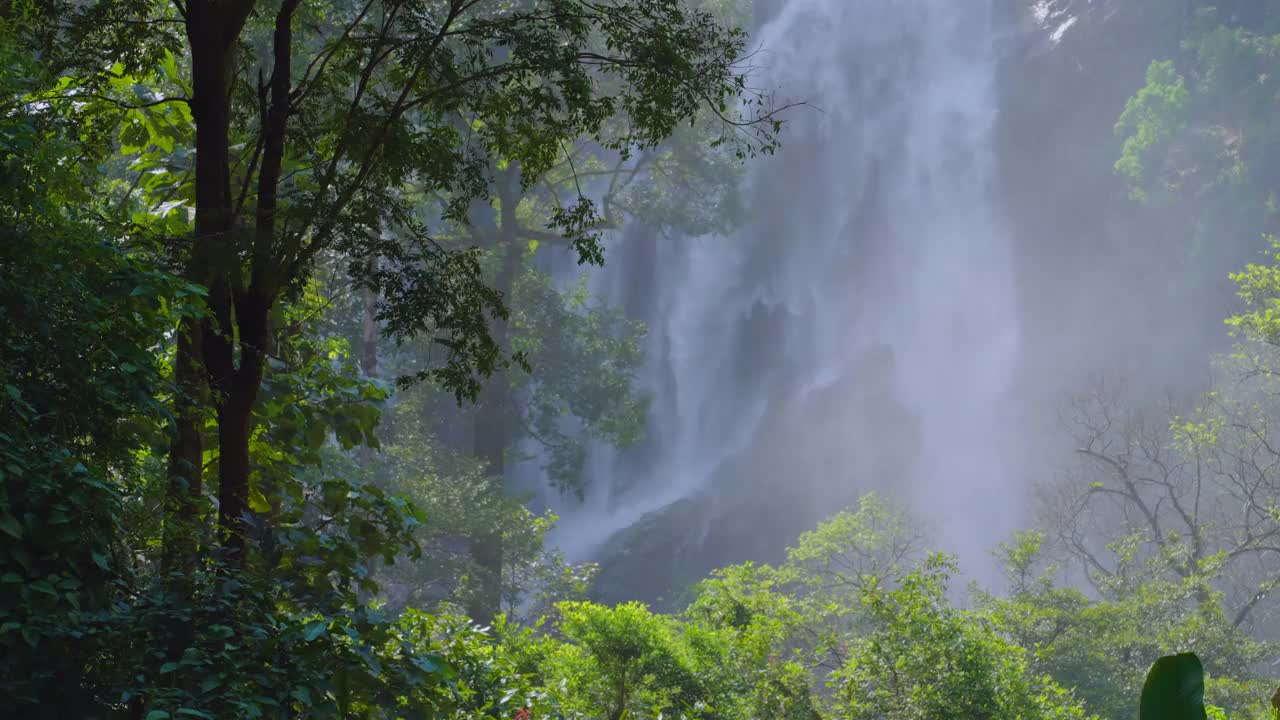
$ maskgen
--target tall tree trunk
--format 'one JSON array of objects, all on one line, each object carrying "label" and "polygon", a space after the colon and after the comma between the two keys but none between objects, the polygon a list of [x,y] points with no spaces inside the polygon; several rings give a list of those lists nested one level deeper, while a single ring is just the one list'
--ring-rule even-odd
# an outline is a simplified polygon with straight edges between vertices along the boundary
[{"label": "tall tree trunk", "polygon": [[[362,325],[359,346],[359,363],[364,376],[371,377],[378,377],[378,348],[379,326],[377,316],[379,291],[369,285],[364,285],[360,290],[362,309],[361,319]],[[380,224],[378,229],[370,229],[371,245],[376,246],[383,238],[383,231]],[[379,261],[375,256],[369,269],[370,275],[376,277],[379,267]]]},{"label": "tall tree trunk", "polygon": [[162,542],[161,570],[170,579],[170,590],[185,594],[186,579],[193,567],[197,546],[197,504],[202,492],[203,438],[203,410],[208,401],[203,366],[200,360],[202,353],[202,323],[193,317],[181,320],[178,332],[174,372],[177,391],[174,403],[175,431],[168,460],[165,517]]},{"label": "tall tree trunk", "polygon": [[[362,324],[359,348],[359,359],[361,370],[366,377],[376,378],[378,374],[378,351],[377,344],[379,328],[376,315],[378,294],[373,288],[365,287],[361,289],[362,313]],[[371,467],[375,457],[373,448],[363,444],[358,450],[358,461],[361,467],[367,469]]]},{"label": "tall tree trunk", "polygon": [[[488,474],[498,480],[493,489],[495,502],[500,502],[505,492],[505,453],[510,441],[511,414],[514,410],[507,379],[496,374],[487,380],[481,391],[475,420],[474,449],[477,456],[485,462]],[[494,286],[509,304],[522,253],[517,243],[518,233],[516,207],[519,201],[519,170],[513,162],[498,178],[499,220],[492,236],[495,252],[502,258]],[[472,557],[482,570],[480,586],[470,599],[468,610],[473,619],[482,624],[488,624],[501,609],[502,573],[505,557],[502,528],[486,528],[471,540],[470,546]],[[508,344],[508,327],[506,322],[495,319],[490,328],[492,338],[504,351]]]},{"label": "tall tree trunk", "polygon": [[[202,494],[204,409],[209,401],[203,365],[200,361],[202,354],[203,323],[198,318],[186,318],[180,322],[175,359],[175,381],[177,392],[174,402],[175,431],[169,453],[161,555],[162,582],[166,591],[174,596],[178,605],[188,605],[193,592],[193,574],[199,549],[199,527],[198,504]],[[168,623],[165,650],[171,660],[179,659],[194,640],[194,626],[176,619]],[[140,698],[133,708],[140,718],[142,707]]]},{"label": "tall tree trunk", "polygon": [[219,338],[220,368],[226,372],[220,373],[214,386],[220,393],[217,407],[219,447],[219,525],[225,534],[224,544],[229,564],[235,568],[244,564],[249,529],[247,521],[250,471],[249,443],[252,426],[252,411],[261,385],[264,365],[264,351],[268,337],[268,316],[271,302],[251,291],[239,294],[234,304],[240,349],[239,367],[230,367],[228,362],[232,353],[230,338]]},{"label": "tall tree trunk", "polygon": [[[236,0],[219,4],[209,0],[192,0],[187,7],[186,28],[192,56],[192,95],[190,105],[196,125],[195,194],[196,198],[195,226],[185,276],[189,281],[212,288],[220,271],[225,271],[217,256],[231,240],[231,202],[229,160],[230,82],[236,39],[252,7],[252,0]],[[168,589],[184,600],[192,592],[191,577],[200,550],[197,539],[198,504],[203,491],[204,419],[209,403],[206,358],[210,319],[184,318],[179,325],[174,372],[177,391],[174,402],[175,427],[168,457],[164,531],[160,561]],[[171,658],[180,657],[194,640],[194,629],[189,622],[174,621],[168,629],[167,652]],[[143,703],[132,705],[131,712],[141,715]]]},{"label": "tall tree trunk", "polygon": [[[221,392],[218,407],[219,445],[219,525],[224,530],[227,559],[233,567],[242,567],[246,559],[249,528],[248,522],[251,463],[249,453],[253,409],[262,383],[269,338],[270,314],[280,287],[279,267],[288,260],[276,257],[276,217],[278,210],[278,187],[283,165],[287,120],[290,110],[290,66],[292,49],[291,18],[301,0],[285,0],[276,15],[273,36],[273,62],[269,90],[270,103],[263,118],[262,157],[258,177],[250,278],[247,289],[234,284],[231,293],[218,295],[219,302],[227,302],[225,327],[236,326],[237,336],[220,336],[218,365],[209,367]],[[236,347],[239,351],[238,366],[232,364]]]},{"label": "tall tree trunk", "polygon": [[258,172],[256,221],[252,235],[249,277],[246,284],[243,252],[249,232],[236,232],[231,183],[230,148],[231,86],[239,36],[255,4],[254,0],[191,0],[187,6],[187,30],[192,60],[192,111],[196,124],[196,235],[194,243],[194,269],[209,288],[209,311],[202,334],[204,366],[210,387],[216,392],[219,457],[219,523],[229,566],[240,567],[245,561],[248,532],[247,522],[250,465],[249,448],[253,408],[261,384],[269,331],[269,314],[280,288],[274,231],[289,104],[292,15],[300,0],[286,0],[277,12],[273,40],[273,63],[269,91],[270,103],[263,118],[261,167]]},{"label": "tall tree trunk", "polygon": [[[501,527],[481,529],[470,541],[470,550],[473,560],[481,570],[478,582],[469,599],[468,614],[479,624],[489,624],[501,610],[502,592],[502,570],[504,562],[504,546]],[[507,441],[506,418],[500,404],[502,394],[489,389],[498,385],[505,378],[491,377],[482,392],[475,422],[474,450],[477,456],[485,462],[487,475],[494,479],[492,500],[499,503],[505,491],[505,454]]]},{"label": "tall tree trunk", "polygon": [[[197,383],[196,377],[202,369],[211,386],[223,393],[217,398],[219,429],[220,467],[237,459],[235,449],[228,453],[223,422],[228,398],[225,394],[226,384],[230,376],[234,285],[238,279],[241,263],[235,236],[231,187],[230,154],[231,83],[239,35],[253,7],[253,0],[192,0],[187,5],[186,27],[192,62],[192,94],[190,105],[195,124],[195,233],[189,279],[209,287],[210,315],[192,329],[186,347],[180,344],[176,372],[187,375],[190,383]],[[198,405],[177,416],[179,440],[171,451],[171,474],[192,463],[194,452],[203,450],[198,441],[202,407],[209,400],[202,398]],[[226,488],[219,484],[220,503]],[[181,486],[171,476],[171,487]]]},{"label": "tall tree trunk", "polygon": [[360,361],[362,372],[368,377],[378,377],[378,358],[377,351],[378,325],[376,317],[378,295],[373,289],[365,287],[361,290],[362,308],[362,326],[360,348]]}]

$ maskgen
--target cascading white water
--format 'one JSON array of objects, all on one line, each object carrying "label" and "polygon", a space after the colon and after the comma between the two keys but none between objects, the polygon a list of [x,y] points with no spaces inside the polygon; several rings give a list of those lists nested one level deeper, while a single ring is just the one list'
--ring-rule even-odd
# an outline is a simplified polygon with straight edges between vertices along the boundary
[{"label": "cascading white water", "polygon": [[[595,454],[596,490],[582,507],[567,510],[553,539],[572,556],[587,557],[609,536],[673,501],[696,494],[735,457],[764,446],[782,467],[806,468],[800,449],[763,434],[771,413],[789,413],[785,424],[804,428],[806,401],[859,386],[858,360],[868,348],[889,344],[896,360],[889,382],[898,401],[916,417],[921,440],[905,486],[891,489],[932,520],[938,544],[962,552],[988,548],[1014,526],[1021,497],[1011,462],[1009,392],[1019,347],[1012,254],[995,191],[993,139],[996,110],[996,55],[991,0],[786,0],[779,14],[755,36],[764,50],[756,59],[780,94],[809,103],[791,112],[778,156],[750,164],[747,192],[752,218],[732,237],[658,239],[645,383],[654,396],[644,459],[620,465],[612,453]],[[851,428],[821,428],[825,442],[846,443],[865,456],[878,452]],[[630,271],[614,254],[599,282],[606,288]],[[833,475],[827,482],[878,488],[879,479]],[[624,468],[642,478],[600,482]],[[778,491],[785,494],[791,478],[778,478]]]}]

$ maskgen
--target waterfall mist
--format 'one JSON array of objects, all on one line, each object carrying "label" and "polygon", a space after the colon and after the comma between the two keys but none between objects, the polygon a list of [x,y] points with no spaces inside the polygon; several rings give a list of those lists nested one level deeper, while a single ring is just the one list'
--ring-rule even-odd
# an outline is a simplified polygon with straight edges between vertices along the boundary
[{"label": "waterfall mist", "polygon": [[800,533],[870,490],[894,497],[921,517],[933,546],[957,553],[966,574],[995,581],[989,550],[1026,522],[1035,453],[1044,449],[1043,429],[1031,429],[1062,385],[1045,382],[1072,364],[1046,362],[1045,329],[1030,339],[1025,309],[1046,304],[1027,283],[1010,227],[997,154],[1001,60],[1015,34],[993,0],[786,0],[752,35],[760,47],[755,83],[807,104],[788,113],[782,148],[775,157],[749,162],[744,188],[748,220],[728,236],[666,237],[631,229],[613,241],[608,266],[592,280],[600,293],[620,302],[648,324],[647,362],[641,384],[653,399],[645,444],[623,452],[595,448],[587,500],[560,504],[561,522],[550,540],[577,561],[629,553],[639,535],[671,535],[672,548],[648,566],[687,565],[686,580],[722,562],[769,558]]}]

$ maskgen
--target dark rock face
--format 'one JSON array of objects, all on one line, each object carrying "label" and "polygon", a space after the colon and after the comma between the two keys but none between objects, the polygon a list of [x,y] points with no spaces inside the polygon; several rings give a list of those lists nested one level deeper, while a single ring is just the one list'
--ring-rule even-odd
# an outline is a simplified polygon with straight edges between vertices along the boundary
[{"label": "dark rock face", "polygon": [[692,570],[698,563],[702,548],[690,537],[694,528],[708,525],[715,511],[714,497],[700,495],[681,500],[645,516],[638,522],[615,535],[602,550],[598,559],[602,570],[593,585],[591,594],[594,600],[609,604],[637,599],[649,603],[662,610],[668,610],[679,605],[683,589],[699,579],[699,574]]},{"label": "dark rock face", "polygon": [[[606,602],[640,599],[668,610],[680,606],[686,588],[716,568],[745,561],[776,562],[785,558],[785,547],[824,518],[850,504],[868,490],[890,491],[909,477],[919,441],[915,419],[900,406],[889,390],[894,364],[892,349],[884,347],[869,351],[851,377],[805,394],[794,393],[795,402],[779,400],[760,442],[723,466],[704,491],[654,512],[613,537],[598,555],[602,570],[594,586],[596,599]],[[793,422],[794,417],[806,417],[806,424]]]}]

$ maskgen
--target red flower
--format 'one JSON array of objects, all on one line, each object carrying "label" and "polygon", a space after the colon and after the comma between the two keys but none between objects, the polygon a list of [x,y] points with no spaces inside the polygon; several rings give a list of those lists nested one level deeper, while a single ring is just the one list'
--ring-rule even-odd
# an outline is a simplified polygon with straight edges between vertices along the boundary
[{"label": "red flower", "polygon": [[519,708],[513,717],[513,720],[530,720],[531,716],[530,711],[526,708]]}]

